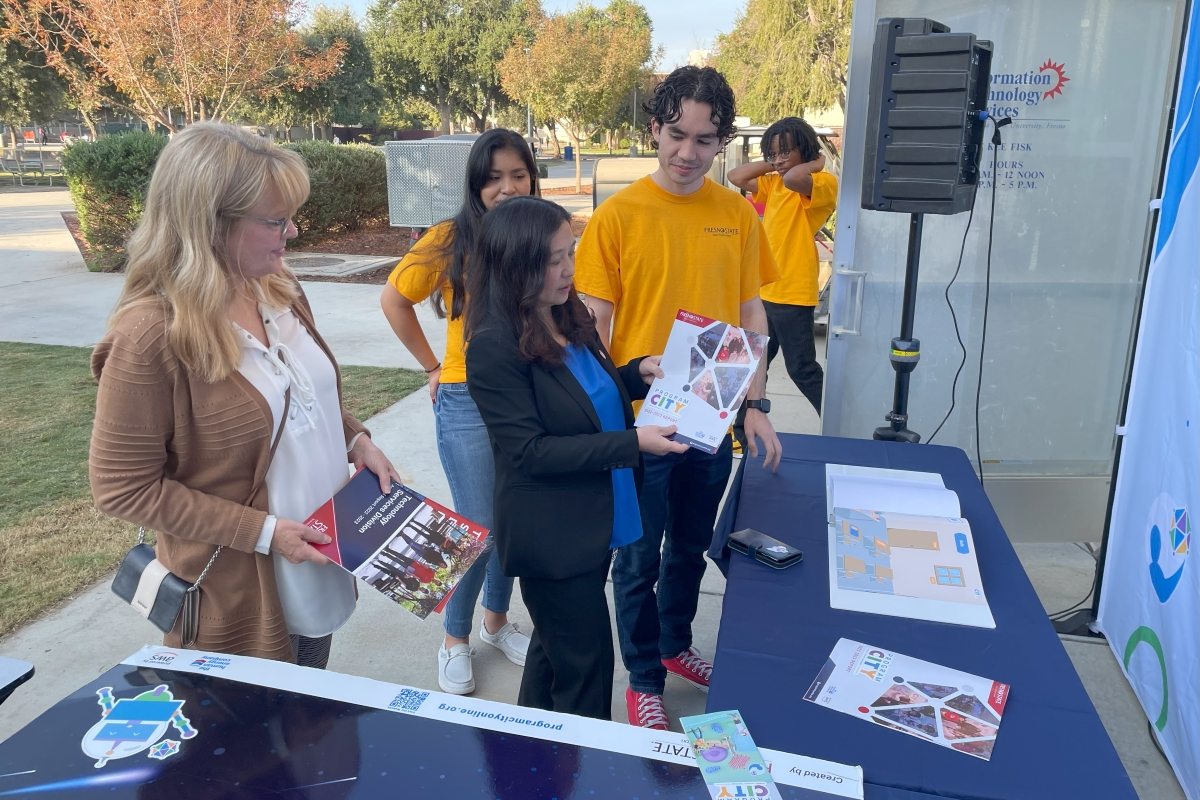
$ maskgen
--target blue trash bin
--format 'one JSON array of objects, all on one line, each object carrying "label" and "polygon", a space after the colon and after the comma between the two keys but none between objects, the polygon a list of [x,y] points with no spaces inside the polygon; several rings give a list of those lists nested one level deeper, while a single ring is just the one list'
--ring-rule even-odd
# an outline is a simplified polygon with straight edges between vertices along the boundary
[{"label": "blue trash bin", "polygon": [[563,156],[565,161],[573,161],[573,156],[574,154],[572,145],[567,145],[564,147]]}]

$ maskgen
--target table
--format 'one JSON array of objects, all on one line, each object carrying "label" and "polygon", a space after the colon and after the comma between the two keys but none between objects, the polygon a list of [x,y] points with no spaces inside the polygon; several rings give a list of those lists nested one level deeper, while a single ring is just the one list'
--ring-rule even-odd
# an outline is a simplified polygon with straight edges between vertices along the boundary
[{"label": "table", "polygon": [[[711,554],[719,555],[730,531],[751,527],[805,551],[803,563],[778,571],[733,552],[731,558],[707,710],[739,709],[758,745],[863,767],[867,800],[914,800],[931,796],[984,800],[1054,800],[1095,797],[1110,800],[1137,800],[1136,793],[1101,722],[964,453],[957,448],[783,434],[784,458],[775,475],[746,460],[719,525]],[[829,602],[825,476],[826,462],[941,473],[946,486],[958,494],[965,518],[970,522],[984,585],[997,627],[989,630],[830,609]],[[986,762],[807,702],[802,697],[841,636],[1010,684],[1011,692],[992,759]]]},{"label": "table", "polygon": [[[709,795],[686,736],[424,690],[253,658],[148,646],[62,700],[0,745],[0,797],[203,800],[256,798],[330,800],[353,798],[479,798],[483,800],[630,800],[699,800]],[[825,800],[862,797],[860,770],[763,750],[784,799]]]}]

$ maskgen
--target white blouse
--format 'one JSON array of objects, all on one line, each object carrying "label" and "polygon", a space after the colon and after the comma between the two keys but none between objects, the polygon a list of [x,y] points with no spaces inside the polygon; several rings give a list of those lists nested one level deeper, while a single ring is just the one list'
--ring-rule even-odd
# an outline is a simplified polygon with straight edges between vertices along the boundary
[{"label": "white blouse", "polygon": [[[276,309],[258,304],[270,347],[265,347],[254,336],[235,325],[244,349],[239,371],[269,403],[272,418],[271,441],[276,434],[287,388],[291,386],[291,409],[276,452],[265,479],[270,513],[255,550],[260,553],[269,553],[277,517],[303,522],[348,481],[349,473],[335,370],[329,358],[289,309]],[[356,601],[354,577],[336,564],[290,563],[278,553],[273,553],[276,580],[284,616],[290,633],[316,638],[338,630],[353,613]]]}]

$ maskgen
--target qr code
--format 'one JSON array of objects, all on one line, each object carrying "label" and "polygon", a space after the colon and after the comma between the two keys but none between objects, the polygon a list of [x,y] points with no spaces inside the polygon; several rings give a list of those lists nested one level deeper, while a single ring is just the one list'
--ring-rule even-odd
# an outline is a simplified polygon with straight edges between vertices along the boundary
[{"label": "qr code", "polygon": [[417,712],[431,692],[412,689],[402,689],[398,695],[393,699],[389,705],[389,709],[407,712]]}]

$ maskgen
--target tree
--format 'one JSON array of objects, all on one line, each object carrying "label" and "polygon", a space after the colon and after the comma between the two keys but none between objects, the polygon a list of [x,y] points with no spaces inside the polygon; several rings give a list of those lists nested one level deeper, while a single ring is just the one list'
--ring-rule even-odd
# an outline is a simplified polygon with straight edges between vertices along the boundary
[{"label": "tree", "polygon": [[79,111],[94,140],[97,134],[94,116],[103,104],[129,112],[134,111],[109,82],[102,77],[92,63],[78,53],[65,48],[63,38],[53,32],[54,24],[39,15],[39,4],[32,7],[20,0],[0,0],[0,41],[17,47],[27,55],[29,64],[48,67],[64,82],[68,105]]},{"label": "tree", "polygon": [[392,98],[385,97],[378,109],[379,125],[386,129],[409,129],[430,130],[438,127],[440,120],[437,109],[419,97],[409,97],[398,101]]},{"label": "tree", "polygon": [[536,4],[526,5],[514,0],[375,0],[368,10],[368,39],[376,64],[377,83],[393,103],[402,104],[406,98],[417,97],[437,109],[442,133],[449,133],[455,114],[467,117],[477,131],[482,131],[495,107],[509,101],[501,89],[498,63],[512,41],[528,32],[530,14],[541,10]]},{"label": "tree", "polygon": [[153,126],[159,124],[174,132],[179,127],[173,109],[181,109],[183,122],[222,117],[249,95],[286,85],[302,86],[332,74],[338,66],[344,47],[332,47],[320,54],[309,53],[291,21],[298,7],[295,0],[61,0],[0,0],[7,21],[5,35],[41,49],[49,65],[70,81],[82,66],[112,85],[126,100],[118,101]]},{"label": "tree", "polygon": [[[632,87],[618,99],[615,105],[600,122],[600,126],[607,134],[606,138],[610,151],[617,145],[620,139],[628,132],[630,138],[636,141],[640,132],[645,131],[649,123],[649,116],[641,109],[641,105],[652,95],[655,88],[661,79],[650,73],[640,79],[636,87],[636,93]],[[635,122],[635,102],[636,104],[636,125]]]},{"label": "tree", "polygon": [[286,79],[286,69],[279,70],[281,79],[274,81],[275,86],[246,101],[241,115],[259,124],[279,126],[288,131],[294,126],[314,122],[320,126],[325,139],[331,138],[331,125],[373,125],[376,121],[382,93],[375,87],[373,60],[360,24],[348,8],[318,5],[313,11],[311,22],[299,30],[307,50],[315,55],[340,50],[339,69],[326,77],[297,84]]},{"label": "tree", "polygon": [[761,123],[804,113],[805,109],[820,110],[838,103],[844,110],[848,60],[852,0],[747,0],[746,8],[738,15],[733,30],[717,38],[717,66],[727,77],[737,96],[739,111]]},{"label": "tree", "polygon": [[336,9],[318,5],[314,10],[312,24],[305,32],[306,45],[312,52],[325,52],[342,42],[345,46],[339,70],[324,80],[315,83],[302,91],[313,96],[312,106],[326,112],[323,118],[334,124],[349,125],[370,125],[374,123],[382,94],[374,84],[374,65],[365,35],[356,19],[346,6]]},{"label": "tree", "polygon": [[510,48],[500,67],[504,89],[514,100],[531,105],[539,117],[552,117],[564,128],[576,150],[576,192],[582,191],[581,170],[578,153],[583,142],[590,138],[630,88],[640,81],[655,55],[651,45],[651,29],[648,16],[641,6],[627,0],[614,0],[604,10],[583,2],[571,12],[545,17],[539,22],[533,42],[527,48],[522,41]]},{"label": "tree", "polygon": [[0,46],[0,115],[0,119],[12,134],[12,146],[17,147],[16,131],[27,122],[48,123],[53,113],[63,106],[65,85],[53,70],[46,67],[39,53],[30,53],[17,42],[9,42]]}]

